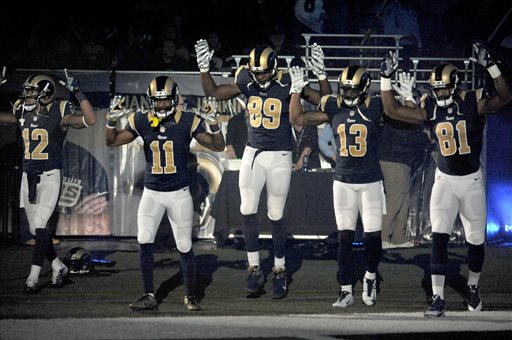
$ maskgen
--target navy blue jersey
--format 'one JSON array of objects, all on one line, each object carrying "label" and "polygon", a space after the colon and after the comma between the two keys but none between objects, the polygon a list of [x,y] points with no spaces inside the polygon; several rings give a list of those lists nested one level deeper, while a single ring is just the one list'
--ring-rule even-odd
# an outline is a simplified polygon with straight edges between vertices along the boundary
[{"label": "navy blue jersey", "polygon": [[436,107],[433,99],[427,96],[422,97],[421,107],[425,109],[427,113],[427,122],[436,141],[436,163],[438,168],[445,174],[462,176],[476,172],[480,166],[480,156],[482,148],[485,119],[485,115],[479,115],[477,109],[477,103],[482,97],[483,93],[483,89],[479,89],[475,91],[463,91],[459,97],[454,97],[454,102],[447,108]]},{"label": "navy blue jersey", "polygon": [[247,113],[249,117],[248,124],[248,145],[254,148],[269,151],[292,151],[291,132],[291,125],[289,119],[290,88],[291,82],[289,74],[278,71],[277,80],[272,83],[268,89],[264,91],[260,91],[254,82],[247,67],[240,67],[237,71],[235,78],[235,82],[239,89],[247,98]]},{"label": "navy blue jersey", "polygon": [[152,113],[144,114],[137,112],[131,115],[125,129],[129,131],[135,136],[139,136],[143,139],[144,145],[144,152],[146,162],[144,180],[144,186],[149,189],[157,191],[174,191],[185,187],[189,185],[189,176],[187,164],[190,151],[190,141],[198,134],[206,131],[200,119],[192,113],[178,111],[175,115],[165,120],[161,121],[159,127],[151,127],[151,118],[154,117]]},{"label": "navy blue jersey", "polygon": [[383,112],[380,98],[369,98],[358,106],[350,108],[343,105],[340,99],[335,94],[322,97],[320,109],[328,115],[336,142],[337,149],[335,175],[335,180],[347,183],[370,183],[382,180],[382,175],[378,158],[378,149],[380,129],[379,125]]},{"label": "navy blue jersey", "polygon": [[74,113],[74,109],[71,103],[67,101],[54,101],[46,106],[42,106],[37,114],[35,109],[31,112],[25,112],[21,104],[21,99],[14,106],[14,114],[19,121],[24,143],[23,171],[28,173],[37,174],[54,169],[62,169],[62,152],[63,144],[67,131],[62,129],[60,125],[62,118],[66,115]]}]

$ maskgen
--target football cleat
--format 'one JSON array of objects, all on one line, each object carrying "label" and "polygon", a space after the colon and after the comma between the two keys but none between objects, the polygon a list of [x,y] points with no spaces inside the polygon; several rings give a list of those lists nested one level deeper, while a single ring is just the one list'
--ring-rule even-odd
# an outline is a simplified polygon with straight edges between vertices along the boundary
[{"label": "football cleat", "polygon": [[52,272],[51,285],[52,288],[62,288],[69,278],[69,271],[68,267],[64,265],[60,270],[55,270]]},{"label": "football cleat", "polygon": [[272,279],[272,286],[271,295],[272,299],[279,299],[284,298],[287,293],[287,274],[285,269],[281,267],[275,267],[275,265],[272,269],[273,274]]},{"label": "football cleat", "polygon": [[137,311],[152,310],[156,309],[158,306],[158,304],[156,300],[152,295],[148,294],[144,294],[142,297],[135,302],[130,304],[129,307],[133,310]]},{"label": "football cleat", "polygon": [[370,279],[364,278],[364,282],[363,289],[362,297],[363,301],[366,305],[371,306],[375,304],[377,296],[377,294],[376,279]]},{"label": "football cleat", "polygon": [[468,298],[468,304],[467,306],[469,311],[481,311],[482,307],[482,303],[480,297],[479,286],[477,285],[469,285],[466,287]]},{"label": "football cleat", "polygon": [[339,295],[339,297],[332,306],[335,307],[345,308],[354,304],[354,299],[352,293],[345,291],[340,288]]},{"label": "football cleat", "polygon": [[247,297],[250,298],[258,297],[260,294],[262,289],[262,285],[264,280],[263,272],[258,265],[254,266],[249,265],[247,269],[249,273],[248,272],[247,285],[246,290],[248,294]]},{"label": "football cleat", "polygon": [[201,310],[201,308],[195,296],[185,296],[184,299],[184,305],[185,305],[187,310],[192,311],[197,311]]},{"label": "football cleat", "polygon": [[431,305],[424,314],[425,317],[440,317],[445,315],[445,301],[437,294],[432,297],[432,303]]},{"label": "football cleat", "polygon": [[24,288],[24,293],[30,294],[37,293],[38,291],[38,281],[35,280],[30,278],[27,278]]}]

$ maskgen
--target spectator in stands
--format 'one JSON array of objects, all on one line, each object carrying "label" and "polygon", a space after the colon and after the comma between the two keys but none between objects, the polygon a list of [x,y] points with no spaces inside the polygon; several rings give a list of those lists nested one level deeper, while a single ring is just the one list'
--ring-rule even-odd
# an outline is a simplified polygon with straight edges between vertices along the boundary
[{"label": "spectator in stands", "polygon": [[[174,41],[169,39],[163,40],[162,46],[155,51],[155,58],[152,69],[157,70],[164,70],[185,71],[189,70],[189,59],[188,61],[189,54],[187,49],[185,53],[178,54],[177,47]],[[185,54],[186,58],[183,57]]]},{"label": "spectator in stands", "polygon": [[320,168],[320,160],[318,154],[318,134],[316,126],[305,126],[294,124],[292,126],[292,167],[293,171],[307,171],[313,168]]},{"label": "spectator in stands", "polygon": [[230,48],[226,43],[221,40],[219,33],[213,31],[208,34],[207,39],[208,44],[210,48],[210,51],[214,51],[214,54],[211,60],[210,70],[215,71],[225,71],[230,72],[235,64],[234,60],[232,57],[232,52]]},{"label": "spectator in stands", "polygon": [[319,150],[326,161],[330,164],[331,168],[335,168],[336,162],[336,141],[335,141],[331,125],[328,123],[326,123],[319,136],[318,141]]}]

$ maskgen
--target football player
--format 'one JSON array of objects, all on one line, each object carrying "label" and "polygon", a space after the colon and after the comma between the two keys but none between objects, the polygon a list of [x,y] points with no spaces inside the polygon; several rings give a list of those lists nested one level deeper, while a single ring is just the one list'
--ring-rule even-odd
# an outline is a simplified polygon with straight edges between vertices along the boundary
[{"label": "football player", "polygon": [[[128,112],[123,106],[124,100],[119,96],[114,97],[111,104],[111,112],[107,115],[106,144],[113,147],[129,143],[139,136],[143,139],[146,164],[144,176],[144,187],[138,210],[137,220],[138,230],[137,240],[140,245],[140,268],[142,276],[144,294],[140,299],[128,306],[136,311],[156,309],[159,302],[155,299],[153,284],[154,240],[162,217],[165,212],[171,225],[177,248],[180,253],[181,269],[186,292],[184,302],[187,310],[200,310],[200,306],[196,298],[196,270],[195,259],[192,247],[193,203],[189,188],[188,160],[191,140],[195,138],[200,144],[214,151],[223,151],[226,145],[216,119],[216,104],[214,100],[207,100],[202,112],[197,113],[202,119],[192,113],[182,111],[178,84],[168,76],[158,76],[151,81],[147,90],[149,112],[136,112],[131,114],[124,129],[116,130],[117,120]],[[207,132],[202,120],[206,121],[212,132]]]},{"label": "football player", "polygon": [[30,273],[26,281],[24,289],[25,293],[35,293],[39,291],[38,282],[41,269],[45,257],[51,262],[52,270],[51,287],[58,288],[63,286],[69,274],[68,268],[61,262],[55,250],[47,223],[55,208],[58,199],[61,182],[61,172],[63,165],[62,152],[64,140],[69,128],[81,129],[95,124],[96,120],[94,109],[80,88],[78,79],[64,69],[66,81],[60,81],[79,101],[82,114],[77,114],[71,102],[55,100],[56,82],[51,76],[42,74],[31,75],[23,84],[23,90],[20,97],[13,106],[12,114],[0,114],[0,124],[19,124],[24,144],[23,171],[21,193],[31,232],[35,237],[35,244]]},{"label": "football player", "polygon": [[290,110],[290,118],[293,124],[308,125],[316,125],[326,122],[330,123],[336,143],[337,150],[335,174],[333,184],[333,201],[339,241],[337,260],[338,266],[337,279],[340,286],[338,299],[334,302],[333,307],[345,308],[354,304],[352,285],[352,263],[353,255],[352,244],[354,240],[358,213],[360,213],[363,222],[366,257],[366,271],[364,275],[362,299],[367,306],[374,305],[377,297],[376,276],[382,250],[381,233],[383,214],[385,207],[381,169],[378,159],[378,143],[382,113],[382,105],[379,99],[368,97],[371,80],[369,73],[365,67],[358,65],[351,65],[344,68],[338,79],[338,95],[323,96],[318,111],[303,112],[299,95],[307,82],[304,78],[302,69],[294,66],[290,71],[292,80]]},{"label": "football player", "polygon": [[[243,217],[243,232],[247,250],[248,264],[247,296],[252,298],[260,296],[264,275],[260,267],[259,246],[258,240],[259,234],[256,218],[261,191],[266,184],[268,216],[271,222],[274,256],[272,298],[277,299],[283,298],[287,292],[287,280],[285,258],[287,232],[283,220],[283,212],[289,189],[292,169],[292,130],[289,119],[290,81],[289,74],[283,72],[277,68],[277,53],[271,48],[266,46],[254,48],[250,53],[248,64],[238,68],[236,72],[234,82],[230,84],[216,85],[209,71],[210,61],[212,54],[205,40],[198,40],[195,46],[202,85],[205,95],[214,97],[218,100],[228,100],[241,94],[245,95],[248,124],[248,141],[243,154],[239,177],[239,183],[241,202],[240,210]],[[311,58],[308,62],[320,83],[320,90],[323,94],[332,93],[326,76],[322,49],[315,43],[311,49]],[[301,97],[316,105],[320,102],[320,92],[306,86]]]},{"label": "football player", "polygon": [[424,94],[418,107],[412,108],[400,105],[393,97],[390,78],[398,67],[396,55],[391,52],[384,57],[381,67],[381,88],[382,100],[386,114],[395,119],[410,123],[426,122],[436,142],[436,174],[430,201],[430,215],[432,226],[432,242],[431,273],[433,297],[431,305],[425,313],[426,318],[443,316],[445,312],[444,287],[448,259],[447,246],[456,215],[460,214],[468,245],[467,261],[469,270],[467,284],[468,301],[467,305],[468,311],[480,311],[482,307],[479,290],[479,279],[484,260],[484,247],[486,224],[486,209],[485,186],[480,161],[486,115],[497,112],[512,100],[510,89],[495,60],[487,48],[482,43],[474,43],[473,47],[476,57],[474,61],[486,68],[493,79],[496,92],[494,96],[488,97],[482,88],[472,91],[461,91],[461,77],[457,68],[450,64],[441,64],[433,69],[430,76],[430,96]]}]

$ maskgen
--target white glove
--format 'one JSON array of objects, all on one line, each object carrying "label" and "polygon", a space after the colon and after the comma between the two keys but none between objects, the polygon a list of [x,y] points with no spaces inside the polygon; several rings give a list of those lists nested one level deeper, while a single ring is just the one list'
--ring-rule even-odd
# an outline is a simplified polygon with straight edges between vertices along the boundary
[{"label": "white glove", "polygon": [[6,66],[3,66],[2,73],[0,75],[0,86],[7,82],[7,79],[5,77],[6,70]]},{"label": "white glove", "polygon": [[80,85],[78,79],[73,75],[66,70],[68,69],[64,69],[65,76],[66,78],[66,82],[60,80],[59,83],[67,88],[70,92],[75,93],[79,91],[80,91]]},{"label": "white glove", "polygon": [[416,103],[416,102],[413,95],[413,91],[415,80],[415,79],[410,73],[402,72],[399,75],[399,83],[400,87],[393,83],[393,87],[395,90],[400,96],[405,101],[410,101]]},{"label": "white glove", "polygon": [[110,112],[107,114],[106,119],[115,122],[119,119],[124,116],[130,112],[130,110],[124,107],[125,103],[125,97],[120,95],[116,95],[111,99],[110,106]]},{"label": "white glove", "polygon": [[311,53],[311,60],[304,58],[304,61],[309,69],[313,70],[312,71],[319,80],[325,80],[326,76],[324,61],[324,54],[322,48],[315,43],[310,47]]},{"label": "white glove", "polygon": [[380,73],[381,77],[387,78],[391,78],[391,77],[398,68],[398,59],[396,55],[393,51],[389,51],[383,58],[381,65]]},{"label": "white glove", "polygon": [[205,39],[201,39],[196,42],[195,47],[197,61],[198,67],[201,72],[208,72],[209,70],[210,65],[210,61],[213,55],[214,51],[210,51],[209,48],[207,41]]},{"label": "white glove", "polygon": [[291,80],[290,94],[295,93],[301,93],[303,88],[307,85],[308,85],[309,81],[307,79],[305,74],[304,69],[297,66],[294,66],[289,69]]},{"label": "white glove", "polygon": [[217,125],[218,123],[216,118],[217,108],[218,105],[216,99],[212,97],[206,97],[204,101],[200,111],[194,108],[193,111],[194,109],[195,114],[203,119],[207,124],[212,125]]},{"label": "white glove", "polygon": [[472,49],[473,47],[474,55],[477,57],[471,57],[470,60],[474,62],[476,62],[481,65],[487,69],[492,66],[496,64],[496,60],[495,59],[491,54],[486,46],[482,43],[477,41],[472,44]]}]

